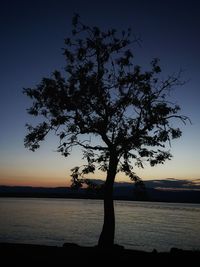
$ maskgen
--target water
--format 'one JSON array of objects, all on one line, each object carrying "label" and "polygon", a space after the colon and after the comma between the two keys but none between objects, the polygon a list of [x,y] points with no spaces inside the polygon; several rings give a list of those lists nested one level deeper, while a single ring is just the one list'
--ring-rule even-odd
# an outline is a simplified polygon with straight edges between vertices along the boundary
[{"label": "water", "polygon": [[[14,242],[62,246],[64,242],[73,242],[82,245],[96,245],[100,234],[103,222],[103,204],[101,200],[83,200],[61,199],[47,199],[13,198],[0,198],[0,242]],[[200,204],[194,204],[160,203],[144,202],[115,201],[116,221],[116,235],[115,242],[119,244],[123,245],[127,248],[151,251],[155,248],[159,251],[169,251],[171,247],[176,247],[184,249],[200,249]]]}]

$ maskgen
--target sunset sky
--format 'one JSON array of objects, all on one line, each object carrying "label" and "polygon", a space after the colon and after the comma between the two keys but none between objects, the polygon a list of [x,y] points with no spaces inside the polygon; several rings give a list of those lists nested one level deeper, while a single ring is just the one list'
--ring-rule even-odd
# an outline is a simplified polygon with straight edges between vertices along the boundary
[{"label": "sunset sky", "polygon": [[[161,59],[162,77],[183,70],[182,78],[187,82],[182,86],[177,88],[173,95],[173,100],[182,106],[182,114],[190,117],[192,124],[180,125],[183,132],[182,138],[173,141],[171,151],[174,157],[164,165],[153,167],[147,167],[143,170],[135,169],[136,173],[143,179],[160,179],[172,177],[179,179],[200,179],[200,52],[200,1],[190,0],[181,1],[175,0],[161,1],[149,0],[127,1],[129,0],[117,1],[74,0],[70,1],[54,0],[31,0],[27,1],[17,0],[2,0],[0,4],[0,126],[0,185],[64,186],[69,185],[70,179],[70,168],[80,164],[82,158],[81,151],[76,148],[68,159],[55,152],[58,142],[55,136],[51,135],[42,144],[39,150],[34,153],[24,148],[23,140],[26,133],[25,124],[33,120],[25,111],[30,105],[30,101],[22,92],[23,88],[35,86],[44,76],[49,77],[55,69],[61,70],[65,64],[61,49],[64,45],[64,38],[68,37],[71,29],[71,19],[74,12],[79,13],[83,22],[92,26],[96,25],[103,29],[114,28],[121,30],[131,27],[134,33],[142,39],[141,46],[134,45],[133,49],[136,63],[148,68],[148,64],[155,56]],[[105,173],[97,173],[89,177],[104,178]],[[117,180],[128,180],[124,176],[120,175]]]}]

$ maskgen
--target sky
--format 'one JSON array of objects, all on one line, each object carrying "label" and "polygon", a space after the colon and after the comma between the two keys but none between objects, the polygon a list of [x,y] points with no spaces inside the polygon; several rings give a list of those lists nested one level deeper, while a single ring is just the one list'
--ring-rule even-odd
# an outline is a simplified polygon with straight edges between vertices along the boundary
[{"label": "sky", "polygon": [[[62,186],[70,185],[70,168],[79,165],[82,160],[81,151],[76,148],[68,159],[63,157],[55,151],[59,140],[51,134],[36,152],[32,152],[24,148],[23,140],[26,134],[25,124],[33,121],[31,116],[27,115],[26,109],[30,106],[30,101],[22,92],[23,88],[33,87],[39,83],[42,77],[49,77],[55,69],[62,70],[65,64],[62,49],[64,45],[64,39],[69,36],[71,29],[71,20],[74,13],[79,13],[83,22],[92,26],[98,26],[103,29],[115,28],[120,31],[131,27],[133,31],[141,40],[141,45],[133,47],[135,61],[145,68],[154,57],[160,57],[163,77],[168,74],[176,73],[181,69],[183,70],[182,79],[187,82],[182,86],[177,88],[172,97],[182,108],[182,114],[189,116],[193,124],[181,125],[183,133],[182,137],[172,142],[171,152],[173,156],[172,160],[152,168],[146,165],[144,169],[135,169],[136,173],[144,180],[169,178],[186,179],[200,179],[200,87],[200,15],[200,1],[190,0],[181,1],[175,0],[164,1],[148,0],[99,1],[79,0],[68,1],[56,0],[31,0],[27,1],[17,0],[0,0],[0,137],[0,185]],[[106,173],[98,173],[90,177],[104,178]],[[128,180],[122,175],[118,175],[117,180]]]}]

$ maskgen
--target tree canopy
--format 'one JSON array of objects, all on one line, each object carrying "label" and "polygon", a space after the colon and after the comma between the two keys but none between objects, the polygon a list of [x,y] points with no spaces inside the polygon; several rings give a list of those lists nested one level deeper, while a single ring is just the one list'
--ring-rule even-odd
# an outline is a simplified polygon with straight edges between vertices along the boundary
[{"label": "tree canopy", "polygon": [[[158,59],[153,59],[150,65],[150,70],[144,71],[140,66],[135,64],[132,49],[133,44],[138,42],[137,38],[133,37],[130,29],[119,33],[114,29],[103,31],[98,28],[84,25],[79,19],[79,15],[74,15],[72,23],[73,27],[71,37],[66,39],[63,54],[66,60],[65,72],[55,71],[50,78],[43,78],[39,85],[34,88],[25,88],[24,93],[34,101],[32,105],[28,110],[29,114],[41,117],[42,122],[35,126],[27,125],[28,133],[25,138],[25,146],[35,151],[50,131],[54,131],[59,138],[58,152],[62,153],[65,157],[69,156],[74,146],[79,146],[83,148],[83,155],[87,162],[82,168],[78,167],[72,168],[72,180],[74,186],[81,186],[84,181],[83,175],[92,172],[97,168],[108,173],[111,154],[115,154],[117,158],[117,172],[123,172],[134,181],[140,181],[134,170],[134,166],[143,167],[143,161],[149,162],[151,166],[163,163],[172,157],[166,144],[171,140],[181,136],[181,131],[178,127],[174,127],[172,121],[179,118],[184,124],[188,117],[180,115],[180,107],[169,100],[168,96],[171,89],[176,86],[181,85],[180,74],[168,76],[165,80],[160,78],[161,70]],[[101,139],[101,143],[94,143],[89,136],[97,136]]]}]

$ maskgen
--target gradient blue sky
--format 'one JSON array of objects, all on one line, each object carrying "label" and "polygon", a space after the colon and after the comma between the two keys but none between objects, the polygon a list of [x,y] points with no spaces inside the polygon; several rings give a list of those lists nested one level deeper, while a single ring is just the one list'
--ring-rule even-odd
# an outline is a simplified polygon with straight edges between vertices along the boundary
[{"label": "gradient blue sky", "polygon": [[[34,153],[25,149],[23,145],[23,139],[26,133],[25,123],[33,120],[25,113],[30,103],[22,93],[22,87],[30,87],[38,84],[43,76],[49,76],[56,69],[62,69],[65,63],[61,48],[65,45],[63,41],[69,34],[71,27],[71,19],[74,12],[79,13],[86,24],[99,26],[105,29],[113,27],[120,30],[131,27],[136,34],[142,38],[142,47],[135,46],[135,61],[146,67],[153,57],[161,58],[161,66],[163,70],[163,76],[184,69],[183,79],[188,81],[184,86],[180,87],[173,93],[173,97],[182,108],[182,113],[190,117],[192,124],[182,125],[183,134],[182,138],[173,142],[171,151],[175,157],[164,165],[152,168],[147,166],[144,170],[135,170],[143,179],[164,178],[172,177],[183,179],[200,178],[200,89],[200,5],[199,1],[180,1],[176,0],[162,1],[147,0],[129,1],[125,0],[121,1],[89,1],[35,0],[23,1],[1,0],[0,5],[0,127],[0,184],[59,186],[68,185],[70,178],[70,169],[80,163],[82,157],[78,148],[74,151],[71,157],[66,159],[55,152],[57,141],[53,136],[48,137],[39,150]],[[98,174],[92,177],[103,178],[104,174]],[[121,175],[118,179],[125,179]]]}]

